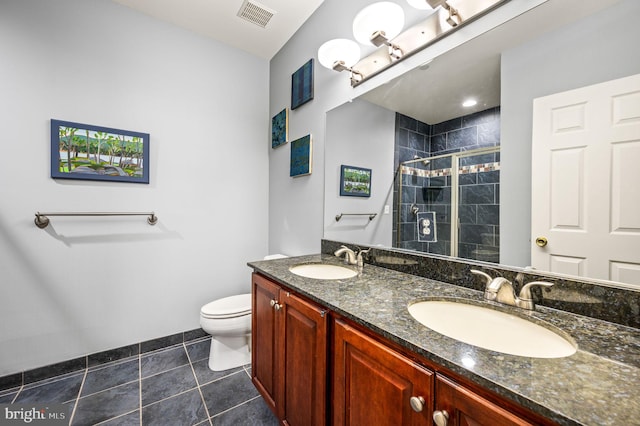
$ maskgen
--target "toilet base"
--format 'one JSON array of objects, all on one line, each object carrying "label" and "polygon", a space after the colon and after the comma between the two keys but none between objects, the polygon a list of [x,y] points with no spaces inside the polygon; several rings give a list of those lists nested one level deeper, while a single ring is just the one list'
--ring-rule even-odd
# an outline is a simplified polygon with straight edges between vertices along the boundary
[{"label": "toilet base", "polygon": [[208,366],[213,371],[222,371],[242,366],[251,363],[251,357],[250,346],[251,334],[243,336],[227,337],[217,337],[211,339],[211,346]]}]

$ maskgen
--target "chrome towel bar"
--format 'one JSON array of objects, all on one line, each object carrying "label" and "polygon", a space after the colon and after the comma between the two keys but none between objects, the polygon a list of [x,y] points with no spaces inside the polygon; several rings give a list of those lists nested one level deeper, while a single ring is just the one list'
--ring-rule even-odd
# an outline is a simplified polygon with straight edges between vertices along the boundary
[{"label": "chrome towel bar", "polygon": [[150,225],[154,225],[157,223],[158,219],[154,212],[66,212],[44,213],[40,212],[36,212],[34,222],[38,228],[43,229],[47,227],[50,221],[48,216],[137,216],[139,215],[148,216],[147,221]]},{"label": "chrome towel bar", "polygon": [[377,213],[354,213],[356,214],[348,213],[341,213],[335,216],[336,223],[337,222],[341,220],[342,216],[367,216],[369,217],[369,221],[373,220],[377,215]]}]

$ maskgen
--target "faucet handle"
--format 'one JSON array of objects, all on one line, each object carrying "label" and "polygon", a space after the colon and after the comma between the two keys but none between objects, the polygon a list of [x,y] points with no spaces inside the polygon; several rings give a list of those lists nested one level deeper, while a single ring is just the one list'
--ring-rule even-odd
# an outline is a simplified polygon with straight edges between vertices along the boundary
[{"label": "faucet handle", "polygon": [[358,256],[360,256],[368,254],[370,252],[371,248],[364,250],[363,249],[359,249],[357,253]]},{"label": "faucet handle", "polygon": [[487,286],[490,285],[493,280],[493,279],[491,276],[484,272],[479,270],[471,269],[470,272],[474,274],[478,275],[484,278],[485,278],[486,283],[485,283]]},{"label": "faucet handle", "polygon": [[524,285],[520,291],[519,298],[525,300],[530,300],[532,299],[531,288],[534,286],[548,287],[552,287],[554,284],[549,282],[541,281],[534,281]]}]

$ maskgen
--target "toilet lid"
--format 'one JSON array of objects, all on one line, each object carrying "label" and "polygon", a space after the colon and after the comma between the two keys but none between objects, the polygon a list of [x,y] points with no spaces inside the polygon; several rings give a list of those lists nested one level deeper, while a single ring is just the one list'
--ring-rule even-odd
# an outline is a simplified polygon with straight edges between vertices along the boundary
[{"label": "toilet lid", "polygon": [[230,318],[247,315],[251,313],[251,293],[243,294],[222,298],[209,303],[205,305],[201,308],[201,314],[208,318]]}]

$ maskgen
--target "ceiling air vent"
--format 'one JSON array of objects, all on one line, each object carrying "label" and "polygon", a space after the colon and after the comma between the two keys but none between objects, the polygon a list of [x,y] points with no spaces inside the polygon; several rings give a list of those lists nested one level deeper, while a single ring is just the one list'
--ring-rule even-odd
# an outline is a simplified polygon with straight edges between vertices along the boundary
[{"label": "ceiling air vent", "polygon": [[239,17],[244,19],[261,27],[265,28],[269,22],[276,12],[256,2],[249,0],[245,0],[238,13]]}]

